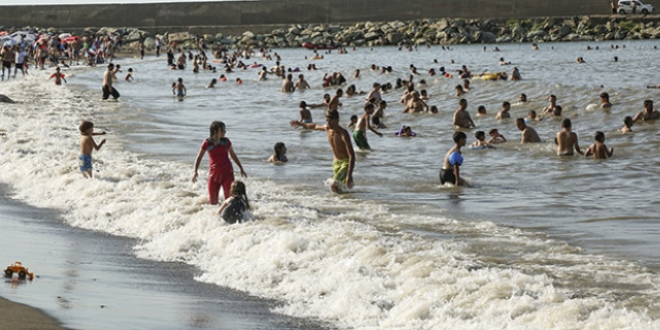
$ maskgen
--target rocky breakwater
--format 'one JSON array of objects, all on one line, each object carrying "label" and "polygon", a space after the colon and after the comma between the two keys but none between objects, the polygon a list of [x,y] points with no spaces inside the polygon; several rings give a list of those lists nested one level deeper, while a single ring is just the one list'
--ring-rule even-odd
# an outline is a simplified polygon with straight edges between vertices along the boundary
[{"label": "rocky breakwater", "polygon": [[[293,25],[287,28],[274,30],[270,33],[259,34],[247,31],[240,35],[225,35],[221,33],[199,35],[210,49],[222,47],[229,48],[262,47],[275,48],[300,47],[304,43],[320,45],[339,44],[346,47],[401,45],[424,45],[527,42],[586,41],[649,39],[660,38],[660,19],[639,17],[575,16],[567,18],[539,18],[520,20],[476,19],[426,19],[409,21],[367,22],[350,25],[317,24],[301,25]],[[148,31],[131,28],[87,28],[79,34],[90,36],[123,35],[123,51],[136,51],[142,37],[148,50],[156,47],[156,39],[162,40],[164,49],[171,41],[176,41],[179,48],[190,49],[195,48],[195,35],[187,32],[153,34]],[[53,33],[68,32],[49,29],[40,31]],[[222,27],[218,27],[218,31],[222,32]]]},{"label": "rocky breakwater", "polygon": [[379,23],[367,22],[348,26],[317,24],[304,26],[294,25],[287,29],[277,29],[268,34],[255,34],[248,31],[239,36],[205,35],[206,43],[219,44],[231,47],[269,47],[274,48],[299,47],[304,43],[321,45],[338,44],[349,47],[364,46],[368,47],[405,44],[420,45],[526,42],[583,41],[649,39],[660,38],[660,24],[655,20],[640,18],[636,20],[603,18],[594,18],[584,16],[567,18],[547,18],[520,20],[505,20],[483,19],[466,20],[460,19],[427,19],[404,22],[396,21]]}]

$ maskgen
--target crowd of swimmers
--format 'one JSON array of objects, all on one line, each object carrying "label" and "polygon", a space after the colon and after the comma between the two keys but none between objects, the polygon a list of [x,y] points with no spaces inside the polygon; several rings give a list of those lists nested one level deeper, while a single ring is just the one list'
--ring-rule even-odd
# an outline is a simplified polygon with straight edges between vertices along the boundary
[{"label": "crowd of swimmers", "polygon": [[[399,101],[405,113],[438,113],[438,107],[425,103],[431,97],[424,88],[427,83],[422,79],[415,83],[415,76],[420,74],[415,65],[410,65],[410,74],[404,79],[397,79],[395,84],[374,82],[370,91],[358,91],[354,85],[336,89],[334,95],[325,94],[321,103],[299,102],[299,118],[290,122],[292,126],[325,131],[333,154],[333,182],[330,187],[333,192],[343,192],[353,187],[353,172],[356,160],[353,145],[362,150],[371,150],[367,135],[368,130],[379,136],[384,136],[379,130],[387,128],[384,122],[385,112],[388,104],[381,95],[398,89],[403,91]],[[203,141],[194,165],[193,182],[197,180],[199,166],[204,155],[209,154],[210,169],[207,181],[210,204],[218,204],[220,188],[224,193],[224,201],[219,212],[228,223],[240,222],[240,214],[250,208],[244,183],[234,180],[233,163],[239,167],[241,176],[247,177],[229,139],[225,137],[226,127],[223,122],[213,122],[210,127],[209,137]],[[474,74],[464,65],[450,74],[444,67],[428,69],[428,75],[432,77],[438,74],[447,78],[459,78],[461,83],[455,85],[455,95],[459,98],[458,107],[453,114],[452,123],[458,130],[453,136],[454,145],[446,152],[440,171],[440,183],[460,186],[466,184],[460,173],[463,158],[461,149],[467,145],[467,130],[477,128],[468,110],[468,101],[462,96],[471,90],[470,79],[478,77],[483,79],[484,74]],[[213,78],[206,88],[213,88],[218,81],[227,82],[226,74],[239,70],[258,68],[258,80],[267,80],[272,75],[282,80],[281,91],[287,93],[310,88],[310,84],[298,68],[287,68],[280,64],[280,56],[260,48],[261,56],[266,59],[275,59],[276,63],[271,69],[258,63],[246,64],[254,54],[248,49],[231,52],[225,49],[215,50],[213,63],[222,64],[224,73],[218,78]],[[559,156],[572,156],[576,153],[599,159],[606,159],[613,155],[614,150],[605,146],[605,134],[599,131],[594,134],[594,143],[583,152],[580,148],[577,135],[573,132],[571,119],[563,118],[560,130],[554,138]],[[548,105],[538,114],[531,109],[526,118],[515,118],[515,125],[521,132],[521,143],[537,143],[542,141],[535,129],[529,125],[548,117],[562,117],[562,109],[555,95],[548,95]],[[217,68],[211,64],[202,45],[197,50],[197,54],[181,51],[175,61],[174,46],[167,51],[167,63],[171,70],[186,70],[190,61],[193,73],[199,73],[201,69],[216,74]],[[80,169],[85,177],[92,177],[91,151],[100,149],[105,140],[97,145],[92,136],[106,134],[93,132],[93,123],[83,122],[80,127],[81,137]],[[353,115],[346,127],[352,129],[352,134],[339,124],[339,111],[342,96],[364,96],[363,112],[359,115]],[[494,149],[497,145],[509,141],[496,128],[487,132],[479,130],[475,134],[476,141],[468,147],[474,149]],[[645,100],[643,110],[633,116],[625,116],[621,133],[631,132],[635,122],[660,119],[660,113],[654,109],[652,100]],[[103,99],[120,97],[113,85],[121,66],[109,63],[103,77]],[[343,87],[348,80],[339,71],[324,74],[321,83],[323,87]],[[282,164],[288,162],[285,143],[279,142],[273,146],[274,152],[267,161]],[[514,66],[509,77],[504,73],[492,74],[492,80],[522,80],[521,72]],[[511,118],[511,103],[505,100],[494,118],[500,120]],[[310,108],[325,108],[325,125],[315,124],[312,118]],[[172,93],[182,99],[188,92],[180,77],[172,86]],[[418,136],[410,126],[403,124],[395,134],[399,137],[410,138]],[[58,66],[51,77],[58,85],[67,80]],[[600,93],[601,108],[608,109],[612,107],[608,93]],[[369,68],[373,71],[384,73],[393,72],[390,66],[380,67],[374,64]],[[475,116],[487,116],[486,108],[480,105]],[[133,72],[130,68],[124,80],[133,82]],[[527,96],[520,93],[519,102],[527,102]],[[512,65],[501,57],[498,65]],[[352,77],[360,78],[360,70],[356,69]],[[316,70],[316,66],[310,64],[306,70]],[[297,81],[293,79],[293,72],[298,72]],[[241,85],[242,79],[236,78],[237,83]],[[646,86],[653,89],[660,86]]]}]

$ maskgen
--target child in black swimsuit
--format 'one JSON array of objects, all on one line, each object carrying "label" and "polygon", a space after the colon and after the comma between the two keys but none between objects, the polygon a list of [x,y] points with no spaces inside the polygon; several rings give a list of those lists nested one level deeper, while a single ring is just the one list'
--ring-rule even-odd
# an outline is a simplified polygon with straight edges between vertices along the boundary
[{"label": "child in black swimsuit", "polygon": [[250,209],[248,198],[246,194],[246,188],[244,183],[240,181],[234,181],[231,186],[231,196],[224,201],[219,211],[220,216],[227,222],[231,224],[243,222],[243,212]]}]

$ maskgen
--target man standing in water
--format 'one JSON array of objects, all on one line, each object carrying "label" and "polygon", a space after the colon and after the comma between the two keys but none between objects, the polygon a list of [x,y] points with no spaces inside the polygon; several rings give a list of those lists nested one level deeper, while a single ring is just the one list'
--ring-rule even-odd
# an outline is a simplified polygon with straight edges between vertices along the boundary
[{"label": "man standing in water", "polygon": [[573,156],[574,148],[579,154],[583,155],[583,153],[580,149],[578,142],[578,138],[577,134],[571,131],[572,127],[571,119],[565,118],[562,122],[562,130],[557,133],[555,141],[557,145],[557,156]]},{"label": "man standing in water", "polygon": [[453,124],[459,128],[463,128],[467,129],[476,127],[471,118],[469,113],[466,109],[468,105],[467,99],[461,99],[459,102],[459,109],[456,110],[453,117]]},{"label": "man standing in water", "polygon": [[294,84],[292,80],[292,74],[288,74],[282,83],[281,90],[284,93],[291,93],[295,91]]},{"label": "man standing in water", "polygon": [[102,87],[103,95],[102,100],[107,100],[111,94],[116,101],[121,95],[117,91],[112,85],[114,77],[114,66],[111,62],[107,68],[106,72],[104,74],[103,79],[103,83]]},{"label": "man standing in water", "polygon": [[337,110],[326,110],[326,125],[320,126],[314,123],[306,124],[299,121],[290,123],[294,126],[303,127],[308,129],[321,130],[326,131],[329,143],[333,153],[334,158],[333,163],[333,169],[334,173],[333,182],[330,187],[332,192],[337,193],[341,193],[340,183],[345,185],[350,190],[353,186],[353,180],[352,176],[355,163],[355,155],[351,140],[351,137],[347,130],[339,126],[339,114]]},{"label": "man standing in water", "polygon": [[541,142],[541,140],[537,133],[533,128],[526,125],[524,118],[517,118],[516,123],[517,128],[522,132],[521,135],[521,143],[536,143]]}]

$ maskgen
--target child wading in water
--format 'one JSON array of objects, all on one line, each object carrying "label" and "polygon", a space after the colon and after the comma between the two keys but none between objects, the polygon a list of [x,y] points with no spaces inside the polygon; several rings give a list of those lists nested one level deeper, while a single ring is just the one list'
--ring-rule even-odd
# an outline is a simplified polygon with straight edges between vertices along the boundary
[{"label": "child wading in water", "polygon": [[367,128],[382,138],[383,134],[377,131],[370,125],[369,121],[370,115],[372,115],[374,111],[374,105],[371,103],[366,103],[364,107],[365,112],[363,114],[359,119],[356,125],[353,133],[353,137],[357,147],[363,150],[372,150],[367,140],[366,135]]},{"label": "child wading in water", "polygon": [[234,181],[231,185],[231,196],[224,201],[218,213],[226,222],[231,224],[243,222],[243,212],[250,209],[248,198],[246,192],[246,187],[244,183],[240,181]]},{"label": "child wading in water", "polygon": [[270,156],[271,157],[267,160],[270,162],[288,162],[286,155],[287,148],[283,142],[277,142],[274,146],[274,154]]},{"label": "child wading in water", "polygon": [[51,79],[55,78],[55,83],[56,85],[60,85],[62,84],[62,80],[66,83],[68,83],[65,78],[65,74],[61,73],[61,71],[60,67],[57,67],[55,73],[51,74],[49,79]]},{"label": "child wading in water", "polygon": [[92,178],[92,158],[91,156],[94,149],[98,150],[105,144],[106,140],[104,139],[98,144],[94,141],[93,136],[98,135],[105,135],[107,132],[94,133],[94,123],[87,121],[83,121],[79,127],[79,129],[82,135],[80,145],[79,168],[85,178]]},{"label": "child wading in water", "polygon": [[465,184],[465,180],[460,177],[460,167],[463,162],[463,158],[461,154],[461,147],[465,146],[467,137],[465,133],[460,131],[454,133],[453,138],[455,145],[446,153],[440,173],[440,178],[441,184],[449,183],[457,186],[461,186]]},{"label": "child wading in water", "polygon": [[605,140],[605,136],[603,132],[597,131],[595,134],[595,143],[590,146],[587,150],[584,155],[586,157],[592,156],[596,159],[605,159],[610,158],[613,154],[613,148],[608,149],[604,142]]},{"label": "child wading in water", "polygon": [[222,187],[225,199],[229,197],[231,185],[234,181],[233,167],[229,157],[236,163],[240,170],[241,176],[247,178],[247,175],[233,149],[231,141],[225,137],[226,131],[226,127],[224,123],[219,121],[214,121],[210,126],[210,137],[204,140],[197,156],[194,167],[194,174],[191,182],[197,182],[198,168],[205,153],[208,152],[210,161],[210,165],[208,183],[209,203],[213,205],[218,204],[218,197],[220,188]]}]

